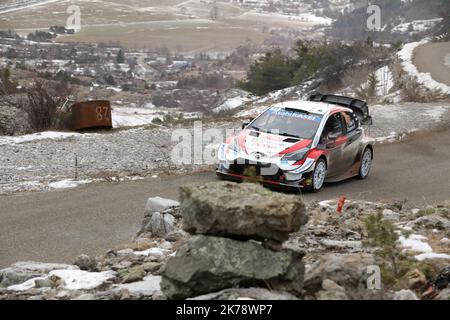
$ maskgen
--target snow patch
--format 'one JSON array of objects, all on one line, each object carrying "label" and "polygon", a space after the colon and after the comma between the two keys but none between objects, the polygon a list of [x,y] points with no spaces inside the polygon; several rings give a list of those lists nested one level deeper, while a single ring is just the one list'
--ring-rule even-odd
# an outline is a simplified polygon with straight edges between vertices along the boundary
[{"label": "snow patch", "polygon": [[49,188],[54,189],[63,189],[74,188],[80,185],[85,184],[92,182],[91,180],[83,180],[79,181],[70,179],[65,179],[67,180],[56,181],[58,182],[52,182],[48,184]]},{"label": "snow patch", "polygon": [[122,284],[116,285],[115,288],[119,290],[123,289],[127,289],[131,294],[141,294],[145,296],[152,296],[161,290],[160,287],[161,277],[159,276],[149,275],[144,277],[142,281],[132,283]]},{"label": "snow patch", "polygon": [[99,272],[90,272],[79,270],[54,270],[49,273],[50,276],[54,275],[64,280],[65,284],[65,288],[69,290],[90,290],[96,288],[105,282],[115,277],[115,272],[111,271]]},{"label": "snow patch", "polygon": [[35,287],[35,280],[44,280],[47,278],[45,277],[38,277],[27,280],[23,283],[7,287],[7,290],[12,291],[17,291],[15,292],[22,291],[26,291]]},{"label": "snow patch", "polygon": [[38,133],[19,136],[4,136],[0,137],[0,145],[4,145],[9,144],[11,145],[24,143],[39,140],[51,139],[56,140],[60,140],[78,136],[82,135],[80,133],[70,132],[65,132],[47,131]]},{"label": "snow patch", "polygon": [[392,32],[397,33],[405,33],[409,32],[410,36],[411,35],[428,30],[432,28],[442,21],[442,18],[434,18],[436,19],[420,20],[415,20],[410,22],[402,23],[396,26],[392,29]]},{"label": "snow patch", "polygon": [[403,236],[399,236],[399,242],[401,246],[406,250],[415,251],[413,252],[432,253],[432,250],[433,251],[431,247],[428,243],[423,241],[427,238],[420,235],[413,235],[415,234],[411,235],[407,238]]},{"label": "snow patch", "polygon": [[422,253],[424,254],[416,255],[415,258],[416,260],[421,261],[428,259],[443,259],[450,260],[450,255],[442,253]]},{"label": "snow patch", "polygon": [[231,110],[238,108],[242,106],[247,102],[252,100],[251,98],[239,95],[232,98],[228,99],[218,107],[214,109],[214,112],[218,112],[222,111]]},{"label": "snow patch", "polygon": [[121,107],[112,107],[112,117],[113,127],[116,128],[127,127],[140,126],[152,123],[155,118],[159,118],[162,122],[164,117],[167,112],[159,111],[152,109]]},{"label": "snow patch", "polygon": [[170,252],[169,250],[158,248],[152,248],[142,251],[134,251],[135,256],[136,255],[149,256],[157,257],[157,258],[165,256],[166,254]]}]

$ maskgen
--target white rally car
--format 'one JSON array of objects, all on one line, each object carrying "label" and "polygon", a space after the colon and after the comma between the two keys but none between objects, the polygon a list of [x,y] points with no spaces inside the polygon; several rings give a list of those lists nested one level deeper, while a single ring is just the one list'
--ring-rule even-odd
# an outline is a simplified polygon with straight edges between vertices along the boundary
[{"label": "white rally car", "polygon": [[241,132],[228,138],[220,147],[218,154],[219,162],[216,172],[219,177],[239,181],[256,177],[266,186],[285,188],[304,188],[318,193],[325,181],[334,182],[357,176],[363,179],[367,177],[370,171],[374,155],[374,140],[365,135],[363,126],[372,124],[367,104],[363,101],[347,97],[331,95],[318,95],[310,96],[309,101],[288,101],[271,106],[249,123],[244,125]]}]

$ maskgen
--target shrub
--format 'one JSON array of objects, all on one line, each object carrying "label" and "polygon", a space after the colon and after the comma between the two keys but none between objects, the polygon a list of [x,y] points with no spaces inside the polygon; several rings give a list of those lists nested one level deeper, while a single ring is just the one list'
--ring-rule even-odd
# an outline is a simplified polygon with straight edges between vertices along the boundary
[{"label": "shrub", "polygon": [[24,89],[24,93],[12,102],[15,107],[22,110],[27,114],[28,120],[33,131],[38,132],[47,130],[51,128],[63,129],[67,129],[69,124],[68,116],[58,109],[62,104],[64,98],[70,95],[71,90],[67,83],[61,82],[53,82],[37,80],[31,85]]},{"label": "shrub", "polygon": [[397,245],[398,237],[397,233],[395,231],[395,227],[391,221],[383,219],[383,215],[380,211],[379,213],[370,215],[364,220],[365,226],[367,232],[368,238],[365,242],[366,245],[377,248],[376,251],[379,256],[390,261],[394,274],[398,275],[398,257],[400,253]]}]

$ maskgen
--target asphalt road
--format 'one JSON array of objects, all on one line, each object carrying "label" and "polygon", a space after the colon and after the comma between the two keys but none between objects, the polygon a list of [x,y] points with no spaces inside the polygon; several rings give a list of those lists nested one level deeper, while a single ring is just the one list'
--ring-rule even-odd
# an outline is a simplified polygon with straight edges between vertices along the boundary
[{"label": "asphalt road", "polygon": [[[177,199],[179,185],[203,183],[217,179],[212,171],[182,176],[171,176],[118,184],[97,184],[87,185],[71,190],[31,193],[0,197],[0,268],[17,261],[30,260],[53,262],[71,262],[78,254],[85,253],[95,255],[130,240],[137,230],[143,217],[143,210],[147,197],[159,196]],[[400,143],[376,146],[375,154],[376,158],[371,176],[365,181],[354,179],[342,183],[328,184],[320,194],[303,194],[305,201],[335,198],[344,195],[348,198],[375,201],[379,200],[408,199],[410,207],[440,202],[450,199],[450,129],[418,135]]]},{"label": "asphalt road", "polygon": [[420,72],[427,72],[431,73],[432,78],[437,81],[445,84],[450,86],[450,42],[443,42],[439,43],[432,43],[426,44],[417,48],[414,53],[414,62]]}]

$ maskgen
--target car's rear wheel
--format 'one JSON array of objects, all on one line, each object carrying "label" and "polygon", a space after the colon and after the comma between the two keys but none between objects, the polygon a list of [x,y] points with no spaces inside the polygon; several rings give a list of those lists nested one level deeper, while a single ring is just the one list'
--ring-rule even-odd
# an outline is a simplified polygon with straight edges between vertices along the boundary
[{"label": "car's rear wheel", "polygon": [[362,158],[361,156],[361,161],[359,173],[359,178],[362,179],[366,179],[370,172],[373,160],[373,153],[371,149],[372,148],[366,148],[363,153]]},{"label": "car's rear wheel", "polygon": [[311,191],[315,193],[319,192],[322,188],[324,184],[327,171],[327,167],[326,163],[324,159],[319,159],[316,164],[315,167],[312,177],[312,180]]}]

